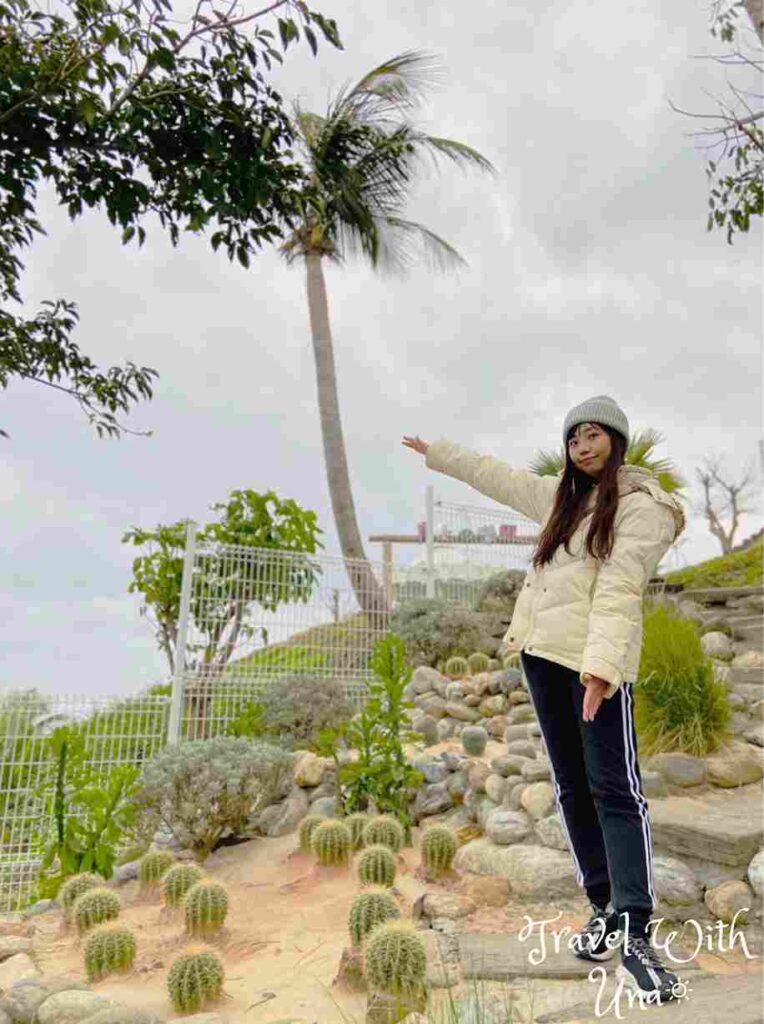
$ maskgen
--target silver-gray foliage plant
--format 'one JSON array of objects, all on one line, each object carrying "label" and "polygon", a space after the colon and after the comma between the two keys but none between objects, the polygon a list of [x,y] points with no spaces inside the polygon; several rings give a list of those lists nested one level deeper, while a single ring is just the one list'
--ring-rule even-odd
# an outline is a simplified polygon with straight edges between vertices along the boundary
[{"label": "silver-gray foliage plant", "polygon": [[218,737],[213,739],[184,742],[167,747],[143,767],[136,802],[145,824],[152,829],[164,824],[183,848],[192,849],[198,861],[204,860],[226,833],[241,834],[245,829],[248,818],[270,804],[282,798],[291,788],[295,755],[267,742],[238,737]]}]

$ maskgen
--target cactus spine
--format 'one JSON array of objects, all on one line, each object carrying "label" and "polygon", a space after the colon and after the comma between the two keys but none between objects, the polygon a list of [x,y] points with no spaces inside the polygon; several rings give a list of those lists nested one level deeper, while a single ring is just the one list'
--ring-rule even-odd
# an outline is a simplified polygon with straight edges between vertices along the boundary
[{"label": "cactus spine", "polygon": [[421,993],[424,989],[426,974],[426,949],[423,941],[412,922],[407,920],[391,920],[381,924],[369,935],[365,948],[364,965],[366,978],[371,988],[376,991],[393,995],[408,995]]},{"label": "cactus spine", "polygon": [[466,658],[459,656],[455,656],[448,659],[445,664],[445,670],[447,675],[455,677],[461,677],[468,674],[468,664]]},{"label": "cactus spine", "polygon": [[358,861],[358,875],[362,885],[378,885],[388,887],[392,887],[395,881],[396,869],[395,857],[389,847],[382,845],[371,845],[362,851]]},{"label": "cactus spine", "polygon": [[124,925],[114,922],[108,922],[93,929],[87,939],[84,952],[87,975],[90,981],[96,981],[108,974],[129,969],[133,964],[136,953],[136,940],[131,931]]},{"label": "cactus spine", "polygon": [[487,671],[490,661],[489,656],[482,652],[475,652],[469,656],[467,660],[470,673],[475,674]]},{"label": "cactus spine", "polygon": [[502,660],[502,665],[504,669],[519,667],[521,666],[520,652],[514,652],[506,655]]},{"label": "cactus spine", "polygon": [[219,931],[223,926],[228,912],[229,900],[227,891],[223,885],[210,878],[203,878],[188,889],[183,900],[186,930],[190,935],[206,937]]},{"label": "cactus spine", "polygon": [[103,880],[100,876],[87,872],[83,872],[70,877],[62,885],[58,894],[58,899],[62,906],[66,922],[71,920],[73,904],[80,895],[92,888],[102,886]]},{"label": "cactus spine", "polygon": [[366,937],[377,926],[385,921],[400,918],[400,911],[394,897],[385,888],[367,890],[357,894],[351,906],[349,918],[349,928],[353,947],[360,947]]},{"label": "cactus spine", "polygon": [[456,839],[452,831],[448,827],[440,825],[433,825],[424,832],[421,841],[421,853],[424,866],[438,875],[450,869],[457,849]]},{"label": "cactus spine", "polygon": [[318,825],[327,818],[323,815],[317,814],[307,814],[302,820],[299,827],[299,849],[303,852],[308,853],[312,851],[311,841],[313,832]]},{"label": "cactus spine", "polygon": [[351,831],[342,821],[334,819],[328,819],[318,824],[312,833],[312,848],[321,865],[346,865],[349,860],[352,843]]},{"label": "cactus spine", "polygon": [[96,925],[118,917],[121,909],[121,901],[117,894],[104,886],[90,888],[75,899],[72,909],[72,914],[76,922],[80,936]]},{"label": "cactus spine", "polygon": [[162,879],[164,901],[167,906],[175,908],[181,906],[184,896],[190,888],[204,877],[204,872],[198,865],[189,863],[180,863],[168,868]]},{"label": "cactus spine", "polygon": [[402,848],[405,840],[405,830],[399,821],[391,815],[380,815],[373,818],[365,827],[363,833],[363,841],[366,846],[382,844],[389,847],[394,853],[398,853]]},{"label": "cactus spine", "polygon": [[214,1001],[220,997],[224,979],[224,970],[221,961],[212,952],[200,951],[186,954],[175,961],[168,972],[167,982],[169,994],[176,1012],[184,1014],[192,1014],[197,1012],[208,1002]]},{"label": "cactus spine", "polygon": [[461,733],[461,739],[463,750],[472,756],[481,756],[484,752],[487,744],[488,734],[486,730],[483,726],[475,725],[469,725],[464,727]]},{"label": "cactus spine", "polygon": [[167,870],[175,863],[175,856],[169,851],[151,849],[139,860],[139,878],[142,889],[151,888],[159,884]]},{"label": "cactus spine", "polygon": [[364,846],[364,840],[363,835],[365,827],[370,821],[372,816],[368,813],[360,811],[351,814],[344,820],[351,832],[352,848],[355,852]]}]

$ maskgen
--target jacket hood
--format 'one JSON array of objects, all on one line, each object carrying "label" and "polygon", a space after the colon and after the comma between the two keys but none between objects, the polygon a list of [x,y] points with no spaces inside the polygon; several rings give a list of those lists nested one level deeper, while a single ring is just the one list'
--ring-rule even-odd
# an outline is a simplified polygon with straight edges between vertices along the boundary
[{"label": "jacket hood", "polygon": [[[674,541],[679,537],[686,527],[686,516],[681,502],[675,495],[664,490],[661,486],[655,473],[647,468],[631,464],[625,463],[617,469],[617,480],[619,497],[637,490],[641,490],[651,495],[655,501],[670,508],[674,517],[676,528]],[[587,504],[593,504],[595,498],[596,484],[589,497]],[[562,476],[564,470],[559,470],[558,477]]]}]

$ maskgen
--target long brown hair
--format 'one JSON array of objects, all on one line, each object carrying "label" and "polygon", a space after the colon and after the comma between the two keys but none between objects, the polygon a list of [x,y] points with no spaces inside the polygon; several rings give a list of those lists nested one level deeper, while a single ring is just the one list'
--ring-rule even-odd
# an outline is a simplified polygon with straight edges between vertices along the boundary
[{"label": "long brown hair", "polygon": [[575,466],[570,457],[569,442],[577,425],[572,426],[565,439],[565,465],[551,514],[542,532],[532,559],[534,569],[551,561],[558,546],[564,544],[566,553],[571,554],[568,543],[584,515],[584,506],[591,490],[598,485],[591,525],[586,536],[586,548],[590,556],[597,558],[609,558],[613,543],[613,523],[618,502],[617,470],[624,463],[627,443],[621,433],[604,424],[596,423],[611,438],[611,453],[596,480]]}]

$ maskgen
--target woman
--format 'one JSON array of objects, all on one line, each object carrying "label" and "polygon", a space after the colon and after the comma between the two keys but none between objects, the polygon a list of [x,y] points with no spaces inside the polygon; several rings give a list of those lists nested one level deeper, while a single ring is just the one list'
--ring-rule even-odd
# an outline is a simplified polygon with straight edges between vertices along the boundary
[{"label": "woman", "polygon": [[591,901],[592,916],[576,939],[576,956],[597,962],[611,958],[618,943],[622,954],[615,976],[656,1003],[678,997],[683,988],[676,975],[666,969],[650,942],[648,924],[657,903],[654,889],[650,824],[637,758],[637,739],[633,717],[633,684],[638,674],[642,637],[642,596],[663,555],[686,525],[683,509],[677,499],[663,490],[650,470],[624,463],[630,429],[625,414],[612,398],[600,394],[573,408],[564,419],[565,468],[555,478],[515,469],[491,456],[477,454],[442,438],[431,444],[404,435],[403,444],[425,455],[427,467],[454,477],[542,525],[540,538],[502,645],[504,651],[518,651],[551,764],[556,803],[576,868],[577,880]]}]

